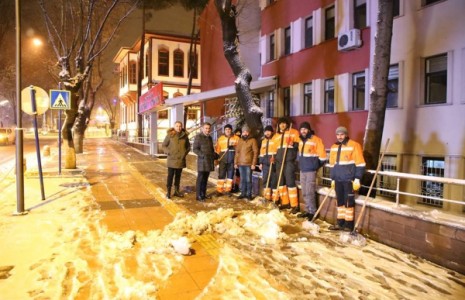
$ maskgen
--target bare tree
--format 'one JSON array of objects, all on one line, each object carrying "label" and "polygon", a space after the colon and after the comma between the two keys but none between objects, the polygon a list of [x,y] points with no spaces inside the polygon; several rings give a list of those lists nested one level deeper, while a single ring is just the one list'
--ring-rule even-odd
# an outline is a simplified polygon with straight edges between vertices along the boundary
[{"label": "bare tree", "polygon": [[81,154],[83,140],[88,118],[93,105],[88,105],[89,95],[93,95],[91,75],[94,62],[106,48],[123,20],[136,8],[134,1],[126,2],[119,0],[100,1],[96,0],[65,0],[57,2],[50,0],[38,0],[45,22],[49,39],[57,59],[60,70],[59,77],[65,89],[71,91],[71,108],[65,111],[65,120],[63,126],[63,137],[68,147]]},{"label": "bare tree", "polygon": [[[393,20],[393,0],[378,0],[379,6],[377,18],[377,27],[375,36],[372,79],[370,95],[370,103],[367,122],[365,132],[363,148],[364,155],[367,165],[367,169],[375,169],[378,163],[382,140],[382,136],[384,127],[388,88],[387,85],[390,62]],[[373,177],[367,174],[363,179],[363,184],[369,186]]]},{"label": "bare tree", "polygon": [[367,168],[371,169],[376,168],[380,151],[384,126],[387,97],[388,90],[387,86],[390,63],[391,48],[393,19],[393,0],[379,0],[379,7],[377,19],[377,28],[375,37],[372,79],[370,95],[370,103],[364,139],[364,154],[367,164]]},{"label": "bare tree", "polygon": [[215,4],[222,23],[223,39],[223,49],[225,57],[231,68],[235,77],[235,90],[244,114],[246,124],[251,128],[251,132],[253,136],[257,137],[261,135],[263,128],[261,118],[263,114],[261,108],[254,103],[253,96],[250,90],[250,83],[252,79],[251,72],[245,65],[241,59],[238,49],[239,42],[238,33],[238,29],[236,25],[236,18],[237,14],[236,5],[232,3],[232,0],[215,0]]}]

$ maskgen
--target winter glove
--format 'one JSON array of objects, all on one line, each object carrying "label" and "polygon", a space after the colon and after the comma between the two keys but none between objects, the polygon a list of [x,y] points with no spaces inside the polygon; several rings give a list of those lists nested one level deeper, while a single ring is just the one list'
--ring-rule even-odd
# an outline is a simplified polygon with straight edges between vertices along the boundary
[{"label": "winter glove", "polygon": [[359,179],[355,179],[352,183],[353,189],[354,191],[358,191],[359,190],[361,185],[360,186],[360,181]]},{"label": "winter glove", "polygon": [[335,187],[335,182],[333,179],[331,182],[331,188],[334,189]]}]

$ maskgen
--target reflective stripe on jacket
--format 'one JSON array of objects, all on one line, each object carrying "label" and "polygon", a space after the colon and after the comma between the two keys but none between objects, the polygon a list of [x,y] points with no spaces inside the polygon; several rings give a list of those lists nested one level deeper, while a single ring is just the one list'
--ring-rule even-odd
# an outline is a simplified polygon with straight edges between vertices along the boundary
[{"label": "reflective stripe on jacket", "polygon": [[[227,136],[223,135],[219,137],[215,146],[215,152],[218,153],[219,157],[222,158],[221,160],[227,163],[233,163],[234,161],[235,151],[235,147],[236,147],[239,140],[239,136],[232,135],[229,137],[225,137]],[[229,152],[223,156],[223,154],[227,151]],[[228,144],[229,141],[229,146]]]},{"label": "reflective stripe on jacket", "polygon": [[259,164],[263,164],[268,165],[270,164],[270,159],[271,157],[276,155],[276,152],[277,148],[275,142],[272,137],[270,138],[263,138],[261,142],[261,145],[259,157]]},{"label": "reflective stripe on jacket", "polygon": [[[350,181],[356,178],[361,179],[362,176],[365,170],[365,162],[361,145],[359,143],[349,139],[344,143],[336,143],[332,145],[330,153],[330,158],[329,162],[331,169],[331,174],[330,176],[332,180],[341,181]],[[338,154],[339,150],[341,152]]]},{"label": "reflective stripe on jacket", "polygon": [[273,137],[273,141],[275,142],[277,150],[276,159],[279,162],[283,161],[284,153],[287,146],[288,149],[286,155],[286,161],[295,161],[297,153],[298,144],[300,140],[299,133],[296,129],[292,128],[284,130],[284,134],[280,133],[276,133]]},{"label": "reflective stripe on jacket", "polygon": [[323,165],[327,158],[326,152],[321,138],[317,136],[313,135],[309,138],[304,138],[300,137],[298,152],[299,169],[303,172],[311,172],[316,171]]}]

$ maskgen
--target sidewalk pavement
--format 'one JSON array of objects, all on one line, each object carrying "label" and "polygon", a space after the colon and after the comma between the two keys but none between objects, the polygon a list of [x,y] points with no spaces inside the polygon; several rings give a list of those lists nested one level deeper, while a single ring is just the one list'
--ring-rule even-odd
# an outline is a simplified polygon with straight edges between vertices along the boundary
[{"label": "sidewalk pavement", "polygon": [[[33,268],[37,260],[49,259],[50,251],[55,251],[52,245],[40,247],[55,235],[46,232],[57,228],[48,228],[47,224],[63,223],[67,221],[60,218],[60,213],[76,203],[72,202],[91,196],[97,205],[92,208],[104,212],[102,222],[107,228],[108,232],[147,231],[159,229],[172,222],[176,213],[187,210],[171,201],[167,201],[161,188],[146,178],[135,168],[131,166],[128,160],[134,160],[134,150],[125,154],[119,152],[126,146],[110,139],[85,139],[84,154],[77,155],[77,170],[62,170],[62,174],[58,175],[57,156],[44,159],[43,166],[46,200],[42,202],[40,195],[39,177],[31,171],[25,177],[25,209],[30,211],[26,216],[9,216],[0,222],[0,236],[2,243],[10,245],[9,250],[3,249],[0,261],[0,279],[5,279],[17,272],[27,276],[28,270]],[[218,244],[212,235],[202,235],[191,247],[196,255],[185,256],[181,266],[157,292],[158,299],[171,299],[178,297],[185,299],[194,299],[204,288],[216,272],[218,265]],[[11,212],[15,211],[12,199],[16,198],[14,186],[10,175],[10,182],[2,182],[10,187],[4,190],[8,195],[9,202],[2,207],[2,216],[6,210]],[[9,284],[8,293],[0,293],[13,299],[21,299],[15,291],[14,285]],[[138,265],[136,263],[125,271],[138,273]],[[21,280],[17,285],[18,289],[24,289],[28,281]],[[144,164],[144,160],[155,160],[141,154],[139,163]],[[38,235],[33,228],[42,227]],[[0,280],[0,291],[4,288],[2,284],[5,280]],[[65,209],[62,204],[70,201]],[[165,182],[164,176],[158,181]],[[35,292],[28,291],[30,296]]]}]

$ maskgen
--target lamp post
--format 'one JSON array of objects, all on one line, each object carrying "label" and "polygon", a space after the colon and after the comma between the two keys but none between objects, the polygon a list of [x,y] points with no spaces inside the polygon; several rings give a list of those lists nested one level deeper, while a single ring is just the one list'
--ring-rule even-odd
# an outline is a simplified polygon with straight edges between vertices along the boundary
[{"label": "lamp post", "polygon": [[21,94],[21,13],[21,0],[15,0],[15,11],[16,33],[16,97],[17,101],[16,110],[17,117],[16,136],[16,175],[17,197],[17,209],[15,215],[24,215],[28,213],[24,209],[24,167],[23,162],[24,158],[23,153],[23,139],[22,112],[21,105],[22,107]]}]

